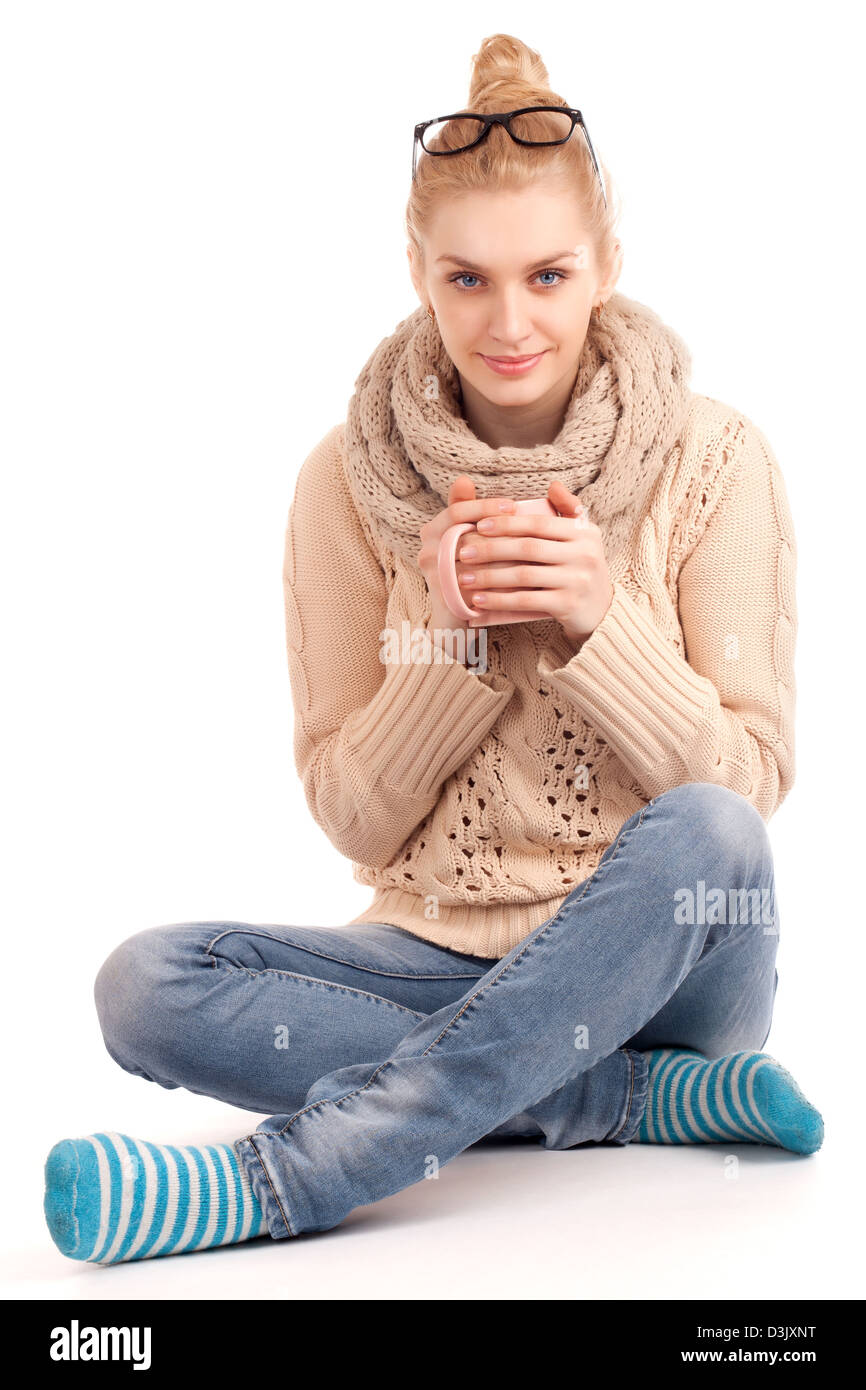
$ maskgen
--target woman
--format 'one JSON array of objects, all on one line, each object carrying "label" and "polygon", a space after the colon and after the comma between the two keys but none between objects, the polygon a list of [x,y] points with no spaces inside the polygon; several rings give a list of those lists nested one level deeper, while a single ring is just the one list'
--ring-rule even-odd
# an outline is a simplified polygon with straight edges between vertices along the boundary
[{"label": "woman", "polygon": [[[370,907],[342,928],[204,922],[155,927],[122,942],[99,970],[95,997],[108,1052],[130,1073],[273,1115],[233,1144],[173,1148],[106,1133],[58,1143],[47,1158],[45,1210],[53,1239],[68,1257],[106,1263],[333,1228],[351,1211],[437,1173],[438,1167],[484,1137],[537,1136],[551,1149],[589,1144],[755,1142],[809,1154],[821,1146],[824,1122],[777,1060],[764,1053],[777,985],[773,868],[766,824],[793,784],[794,536],[782,477],[765,437],[740,411],[688,390],[689,352],[652,311],[615,291],[622,254],[587,130],[551,90],[539,56],[509,35],[494,35],[476,56],[467,110],[498,114],[554,106],[485,127],[468,116],[424,127],[407,213],[411,275],[422,305],[381,342],[358,377],[345,425],[332,429],[300,469],[286,535],[285,595],[297,762],[313,817],[376,893]],[[479,523],[461,542],[455,575],[477,618],[455,618],[439,585],[438,541],[455,522]],[[514,501],[543,497],[549,514],[515,512]]]}]

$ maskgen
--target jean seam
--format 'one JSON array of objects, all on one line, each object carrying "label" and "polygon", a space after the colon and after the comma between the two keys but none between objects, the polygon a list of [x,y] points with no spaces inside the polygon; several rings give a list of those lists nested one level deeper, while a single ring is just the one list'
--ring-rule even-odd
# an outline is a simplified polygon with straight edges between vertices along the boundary
[{"label": "jean seam", "polygon": [[630,1068],[630,1078],[629,1091],[625,1115],[623,1121],[614,1133],[609,1136],[609,1141],[614,1139],[622,1132],[629,1120],[631,1112],[631,1108],[634,1091],[635,1073],[635,1066],[634,1057],[631,1049],[624,1049],[628,1057]]},{"label": "jean seam", "polygon": [[[456,1023],[468,1007],[482,995],[485,989],[496,984],[503,975],[523,958],[533,944],[542,939],[557,923],[569,906],[567,897],[556,914],[537,935],[533,934],[524,949],[509,965],[504,967],[489,983],[470,997],[454,1017],[419,1056],[426,1056]],[[387,1058],[376,1069],[362,1086],[337,1099],[326,1098],[312,1103],[293,1115],[281,1130],[269,1133],[269,1137],[275,1138],[280,1137],[299,1119],[310,1111],[328,1104],[338,1106],[367,1089],[376,1079],[380,1072],[393,1063]],[[652,807],[657,798],[652,798],[642,809],[638,819],[629,832],[620,831],[614,844],[614,852],[609,859],[594,872],[582,887],[583,891],[575,901],[580,902],[591,887],[614,861],[625,840],[639,828],[646,814]]]},{"label": "jean seam", "polygon": [[246,1140],[250,1145],[261,1168],[280,1213],[286,1227],[287,1232],[291,1237],[295,1234],[292,1229],[284,1211],[278,1195],[274,1187],[269,1174],[261,1158],[255,1144],[253,1135],[248,1135]]},{"label": "jean seam", "polygon": [[339,991],[388,1006],[398,1011],[410,1014],[418,1020],[426,1016],[422,1010],[415,1010],[369,991],[335,982],[324,980],[318,977],[302,975],[296,972],[268,968],[257,971],[243,966],[213,958],[214,968],[245,973],[256,978],[266,974],[285,976],[312,985],[317,985],[325,989]]},{"label": "jean seam", "polygon": [[470,972],[465,974],[435,973],[416,974],[397,971],[382,970],[356,963],[341,956],[315,950],[308,946],[293,942],[288,943],[282,938],[271,933],[258,930],[250,931],[240,931],[236,929],[227,929],[219,932],[205,947],[208,956],[212,954],[212,949],[223,936],[238,935],[259,936],[302,951],[309,955],[387,978],[394,978],[414,981],[435,980],[469,979],[478,978]]}]

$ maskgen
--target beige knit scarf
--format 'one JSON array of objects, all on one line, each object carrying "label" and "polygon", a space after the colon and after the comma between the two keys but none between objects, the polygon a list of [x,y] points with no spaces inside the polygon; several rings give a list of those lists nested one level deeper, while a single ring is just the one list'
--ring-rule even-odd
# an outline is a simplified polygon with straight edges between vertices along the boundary
[{"label": "beige knit scarf", "polygon": [[689,401],[690,354],[684,343],[651,309],[616,292],[606,301],[600,321],[593,314],[580,358],[574,386],[560,432],[552,443],[526,448],[488,446],[472,432],[462,413],[459,378],[435,324],[420,306],[374,349],[357,379],[347,412],[345,461],[348,484],[368,537],[414,563],[420,544],[419,528],[446,505],[451,482],[463,472],[473,478],[478,498],[506,494],[518,499],[545,495],[550,481],[558,480],[581,497],[592,521],[624,542],[628,519],[637,519],[669,451],[680,433]]}]

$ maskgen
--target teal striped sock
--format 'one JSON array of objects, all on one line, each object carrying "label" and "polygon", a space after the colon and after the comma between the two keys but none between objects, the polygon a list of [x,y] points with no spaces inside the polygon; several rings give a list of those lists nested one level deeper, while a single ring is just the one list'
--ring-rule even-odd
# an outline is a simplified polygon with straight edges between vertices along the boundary
[{"label": "teal striped sock", "polygon": [[696,1051],[660,1047],[644,1053],[649,1063],[647,1106],[632,1142],[659,1144],[750,1142],[774,1145],[803,1154],[814,1153],[823,1143],[824,1127],[821,1115],[806,1099],[791,1075],[770,1055],[749,1049],[710,1061]]},{"label": "teal striped sock", "polygon": [[51,1236],[58,1248],[70,1258],[106,1264],[198,1250],[247,1240],[268,1233],[264,1216],[231,1144],[177,1147],[143,1142],[118,1133],[100,1133],[81,1138],[64,1140],[54,1145],[46,1160],[44,1211]]}]

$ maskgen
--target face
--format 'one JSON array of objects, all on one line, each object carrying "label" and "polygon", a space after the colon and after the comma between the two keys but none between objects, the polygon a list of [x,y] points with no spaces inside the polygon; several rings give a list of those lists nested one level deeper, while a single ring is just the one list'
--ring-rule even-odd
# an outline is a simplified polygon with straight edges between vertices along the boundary
[{"label": "face", "polygon": [[582,226],[578,202],[567,194],[536,186],[517,192],[472,192],[441,205],[425,241],[425,271],[419,275],[409,248],[413,282],[423,303],[432,305],[444,345],[464,382],[494,406],[522,406],[570,394],[594,302],[610,293],[613,281],[601,275],[590,239]]}]

